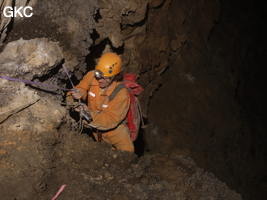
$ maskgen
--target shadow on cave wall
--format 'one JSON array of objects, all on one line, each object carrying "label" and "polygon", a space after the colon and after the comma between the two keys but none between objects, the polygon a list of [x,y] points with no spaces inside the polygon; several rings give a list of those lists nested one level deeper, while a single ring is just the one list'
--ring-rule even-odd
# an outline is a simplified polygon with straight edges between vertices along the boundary
[{"label": "shadow on cave wall", "polygon": [[226,1],[222,3],[220,21],[215,23],[211,34],[208,38],[205,45],[193,38],[183,50],[174,64],[163,75],[162,87],[153,95],[149,105],[149,120],[148,143],[152,153],[160,153],[189,155],[203,168],[214,173],[218,177],[223,180],[232,188],[241,193],[244,199],[266,199],[267,143],[267,120],[266,87],[265,80],[267,75],[266,64],[266,48],[267,42],[265,34],[267,29],[265,21],[266,17],[266,7],[262,1],[255,3],[248,1]]}]

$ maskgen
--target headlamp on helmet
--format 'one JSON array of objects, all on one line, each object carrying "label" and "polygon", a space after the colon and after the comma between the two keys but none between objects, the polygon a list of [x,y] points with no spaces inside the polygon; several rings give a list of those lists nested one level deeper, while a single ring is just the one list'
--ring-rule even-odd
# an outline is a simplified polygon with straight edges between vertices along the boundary
[{"label": "headlamp on helmet", "polygon": [[107,82],[111,83],[114,77],[115,76],[111,77],[105,77],[103,72],[99,70],[94,70],[94,75],[96,79],[102,79],[102,78],[106,80]]},{"label": "headlamp on helmet", "polygon": [[121,72],[121,60],[120,56],[115,53],[113,53],[109,52],[111,53],[106,53],[101,56],[98,63],[95,68],[97,70],[101,71],[105,77],[112,77]]},{"label": "headlamp on helmet", "polygon": [[102,72],[99,70],[95,70],[94,72],[94,76],[98,79],[105,78],[103,72]]}]

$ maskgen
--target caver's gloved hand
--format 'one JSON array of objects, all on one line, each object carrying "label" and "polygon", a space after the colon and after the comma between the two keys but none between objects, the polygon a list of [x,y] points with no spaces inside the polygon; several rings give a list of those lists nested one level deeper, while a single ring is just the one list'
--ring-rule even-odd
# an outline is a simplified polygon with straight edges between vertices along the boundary
[{"label": "caver's gloved hand", "polygon": [[81,113],[84,118],[89,122],[91,122],[92,121],[91,112],[89,108],[88,108],[86,104],[82,103],[80,103],[76,102],[74,105],[74,110]]},{"label": "caver's gloved hand", "polygon": [[80,99],[83,95],[81,90],[76,88],[75,88],[71,90],[72,97],[75,99]]},{"label": "caver's gloved hand", "polygon": [[74,110],[78,112],[82,111],[83,110],[90,113],[90,111],[86,104],[84,103],[75,102],[74,105]]}]

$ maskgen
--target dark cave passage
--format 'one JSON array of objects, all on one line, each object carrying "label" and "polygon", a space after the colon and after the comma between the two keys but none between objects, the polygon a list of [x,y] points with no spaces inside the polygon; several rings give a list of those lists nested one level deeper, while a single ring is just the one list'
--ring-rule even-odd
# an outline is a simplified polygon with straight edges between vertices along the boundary
[{"label": "dark cave passage", "polygon": [[244,1],[241,2],[222,2],[220,21],[214,25],[212,34],[206,43],[206,52],[202,53],[194,41],[190,46],[182,50],[180,56],[176,61],[162,76],[162,85],[154,94],[150,101],[148,114],[149,124],[147,140],[152,153],[180,154],[189,155],[203,168],[212,172],[232,188],[241,193],[244,199],[264,199],[266,195],[266,182],[263,178],[266,177],[267,155],[266,141],[267,143],[266,92],[267,87],[265,83],[266,69],[266,42],[265,34],[267,29],[265,21],[266,15],[262,12],[267,8],[261,3],[255,3]]}]

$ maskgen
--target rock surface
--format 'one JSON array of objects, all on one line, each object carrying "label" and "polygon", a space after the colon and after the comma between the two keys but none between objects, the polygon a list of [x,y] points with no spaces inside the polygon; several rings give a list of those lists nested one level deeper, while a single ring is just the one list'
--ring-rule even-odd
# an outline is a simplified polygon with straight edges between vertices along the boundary
[{"label": "rock surface", "polygon": [[[21,39],[8,44],[0,55],[1,75],[11,78],[23,79],[31,81],[34,78],[42,78],[58,65],[60,64],[63,58],[62,52],[57,43],[53,42],[49,42],[46,38],[26,40]],[[1,112],[0,120],[1,122],[11,115],[25,108],[39,100],[40,96],[35,92],[26,87],[24,83],[11,81],[1,78],[0,81],[0,88],[1,92],[0,103],[0,114]]]},{"label": "rock surface", "polygon": [[[42,137],[33,133],[28,133],[31,137],[30,141],[24,141],[24,146],[20,145],[18,140],[14,140],[4,143],[10,148],[9,153],[16,153],[16,156],[11,157],[2,154],[2,170],[7,171],[6,176],[1,175],[0,192],[3,199],[51,199],[62,185],[67,185],[58,199],[134,199],[191,199],[199,200],[210,199],[241,200],[241,196],[235,192],[230,190],[227,186],[216,178],[211,174],[204,171],[196,166],[192,159],[180,156],[172,157],[159,155],[147,156],[139,158],[135,155],[126,152],[116,151],[111,151],[107,145],[103,144],[98,144],[89,139],[86,134],[78,135],[61,128],[60,135],[53,132],[44,132]],[[39,144],[38,148],[34,144],[33,140]],[[28,150],[28,153],[23,152],[24,148]],[[21,165],[14,165],[20,161]]]}]

